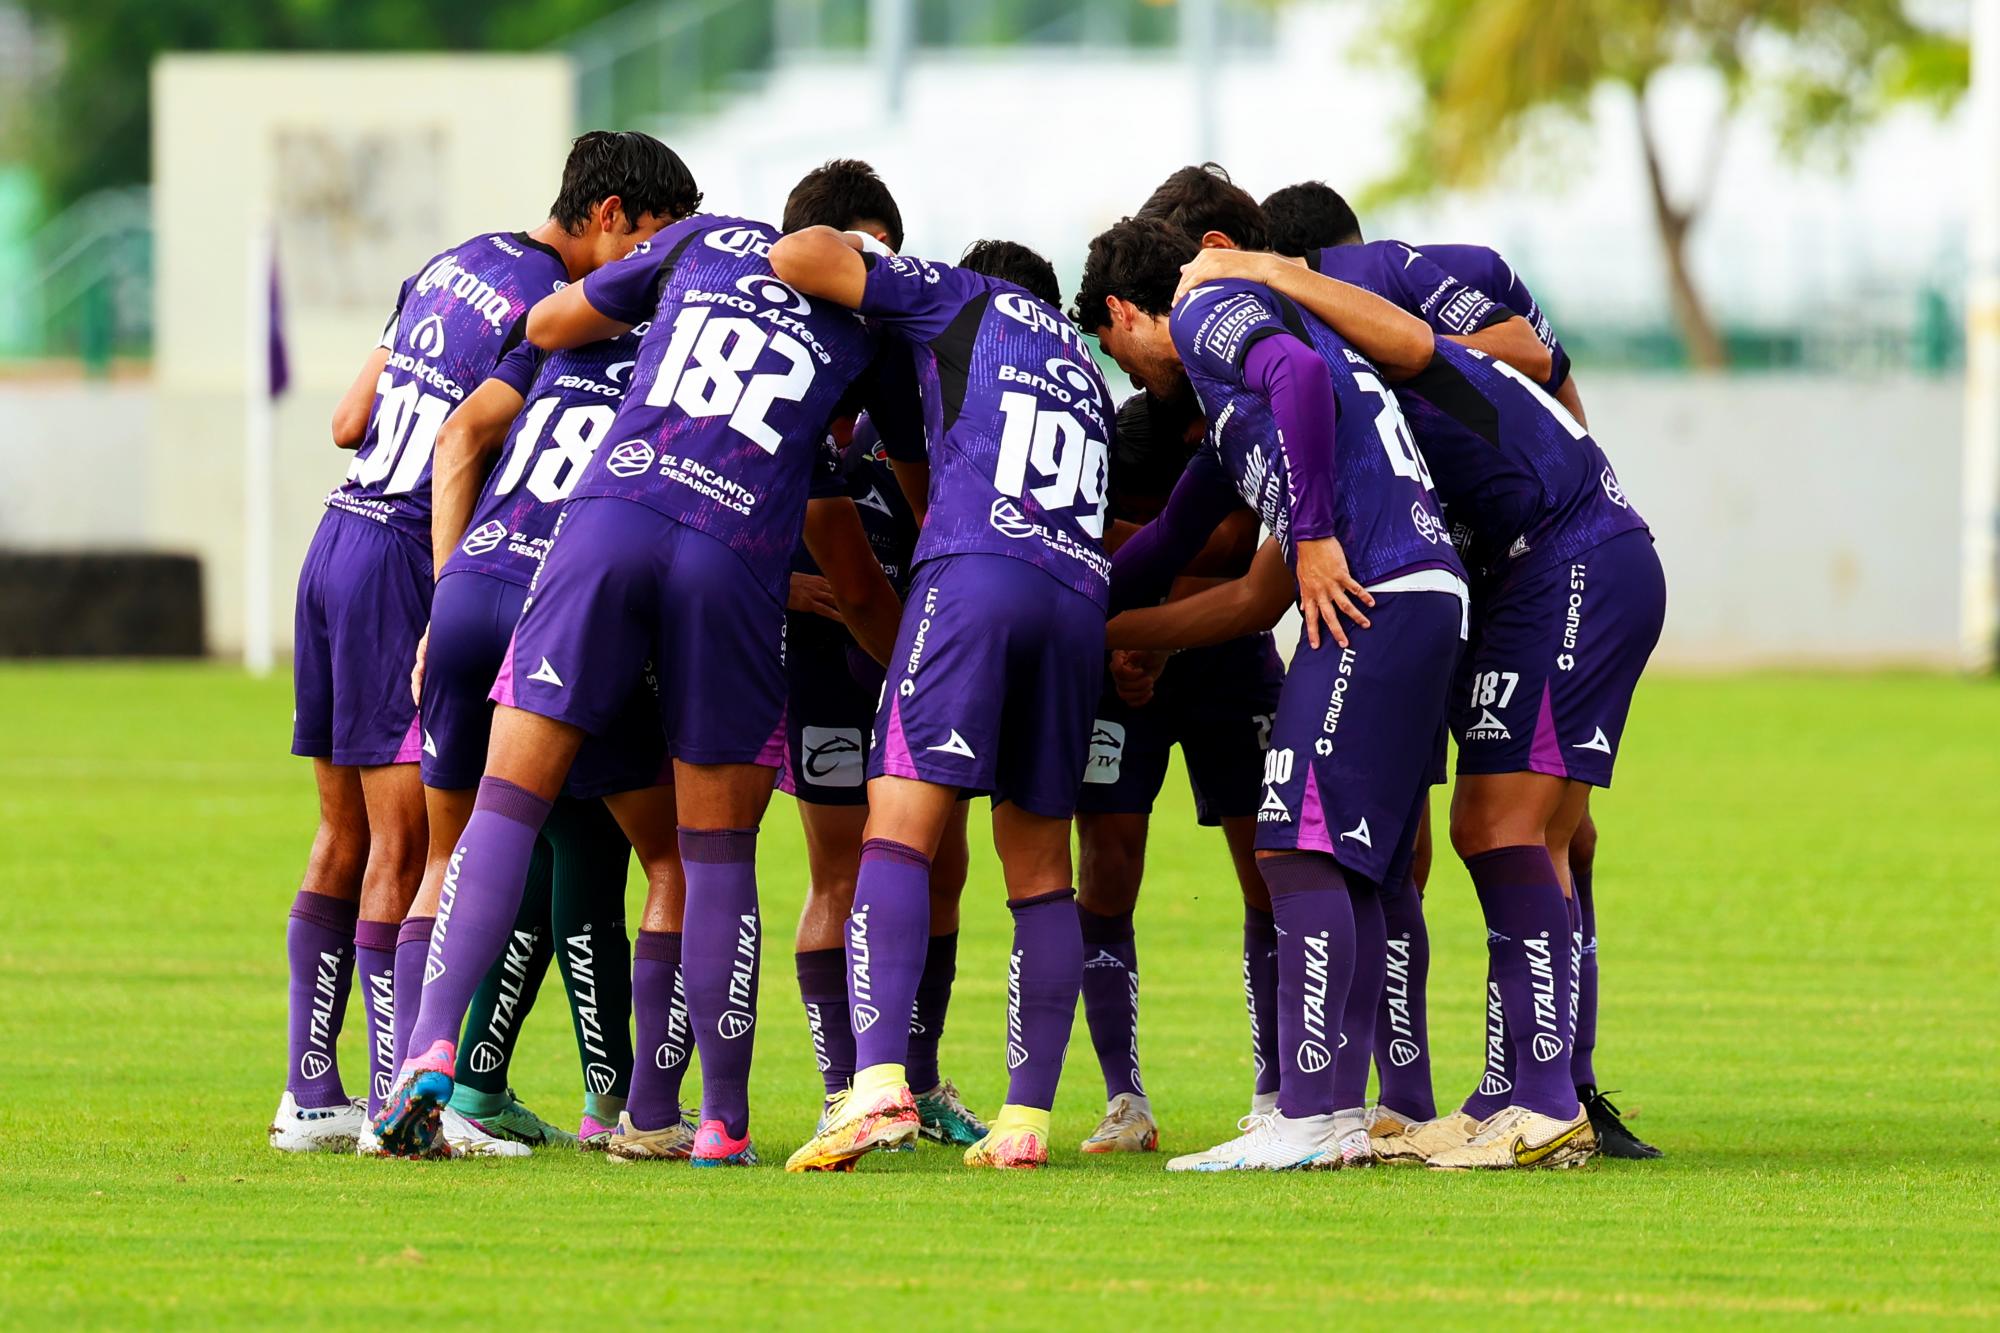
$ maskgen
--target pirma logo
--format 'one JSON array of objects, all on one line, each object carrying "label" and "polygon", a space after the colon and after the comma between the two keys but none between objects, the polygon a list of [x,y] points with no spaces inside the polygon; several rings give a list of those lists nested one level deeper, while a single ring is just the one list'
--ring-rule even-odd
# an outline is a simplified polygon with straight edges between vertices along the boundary
[{"label": "pirma logo", "polygon": [[854,1031],[857,1035],[869,1031],[880,1018],[880,1012],[872,1005],[862,1004],[854,1007],[852,1014]]},{"label": "pirma logo", "polygon": [[684,1061],[687,1053],[682,1047],[671,1042],[662,1042],[655,1051],[654,1061],[656,1068],[667,1070],[677,1067]]},{"label": "pirma logo", "polygon": [[426,358],[436,359],[444,355],[446,348],[445,328],[440,314],[434,312],[418,323],[411,332],[411,346]]},{"label": "pirma logo", "polygon": [[331,1058],[326,1053],[318,1051],[308,1051],[302,1055],[300,1062],[300,1071],[303,1077],[309,1080],[316,1080],[324,1076],[329,1070],[332,1064]]},{"label": "pirma logo", "polygon": [[587,1084],[593,1093],[601,1096],[609,1094],[616,1081],[615,1071],[609,1065],[593,1062],[587,1066],[585,1073]]},{"label": "pirma logo", "polygon": [[606,461],[606,470],[616,477],[627,478],[641,474],[651,468],[656,458],[655,450],[650,443],[642,439],[633,439],[621,443],[613,448]]},{"label": "pirma logo", "polygon": [[496,519],[487,522],[469,533],[462,544],[462,548],[466,554],[474,556],[482,555],[494,549],[507,535],[507,526]]},{"label": "pirma logo", "polygon": [[1308,1040],[1300,1044],[1296,1054],[1296,1061],[1301,1071],[1309,1074],[1323,1071],[1331,1062],[1331,1056],[1327,1048],[1319,1042]]},{"label": "pirma logo", "polygon": [[1538,1062],[1547,1063],[1557,1058],[1562,1052],[1563,1043],[1558,1037],[1545,1033],[1537,1033],[1533,1039],[1532,1046],[1535,1058]]},{"label": "pirma logo", "polygon": [[731,1010],[725,1012],[718,1020],[718,1032],[721,1037],[728,1040],[736,1040],[748,1033],[755,1023],[752,1016],[740,1010]]},{"label": "pirma logo", "polygon": [[1397,1039],[1390,1042],[1389,1055],[1392,1065],[1399,1068],[1407,1066],[1421,1054],[1420,1048],[1414,1043],[1405,1039]]},{"label": "pirma logo", "polygon": [[503,1054],[493,1043],[480,1040],[469,1054],[468,1062],[473,1071],[482,1074],[491,1072],[499,1068],[503,1061]]}]

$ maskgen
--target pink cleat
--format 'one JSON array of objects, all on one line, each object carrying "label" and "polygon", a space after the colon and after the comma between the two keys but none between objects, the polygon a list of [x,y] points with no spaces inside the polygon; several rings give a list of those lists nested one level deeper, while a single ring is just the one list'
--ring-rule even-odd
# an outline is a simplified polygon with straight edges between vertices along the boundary
[{"label": "pink cleat", "polygon": [[734,1139],[729,1136],[722,1121],[717,1119],[703,1122],[696,1132],[690,1162],[693,1167],[757,1166],[758,1160],[749,1135]]}]

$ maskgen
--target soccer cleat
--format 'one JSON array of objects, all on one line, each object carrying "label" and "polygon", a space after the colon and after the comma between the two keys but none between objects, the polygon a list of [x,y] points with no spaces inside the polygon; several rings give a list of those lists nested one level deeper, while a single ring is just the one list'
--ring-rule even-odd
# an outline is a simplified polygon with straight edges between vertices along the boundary
[{"label": "soccer cleat", "polygon": [[1377,1161],[1394,1164],[1421,1164],[1438,1154],[1464,1146],[1485,1124],[1460,1110],[1432,1120],[1407,1125],[1395,1135],[1378,1135],[1372,1148]]},{"label": "soccer cleat", "polygon": [[1278,1095],[1276,1091],[1264,1093],[1253,1093],[1249,1115],[1254,1116],[1269,1116],[1277,1113]]},{"label": "soccer cleat", "polygon": [[1375,1159],[1369,1131],[1369,1110],[1359,1107],[1335,1113],[1335,1130],[1343,1168],[1364,1168],[1374,1165]]},{"label": "soccer cleat", "polygon": [[1371,1157],[1377,1161],[1390,1162],[1400,1160],[1390,1155],[1397,1145],[1391,1141],[1399,1139],[1418,1122],[1379,1104],[1368,1109],[1366,1125]]},{"label": "soccer cleat", "polygon": [[269,1142],[273,1148],[288,1152],[352,1152],[366,1122],[365,1101],[354,1100],[323,1108],[301,1108],[288,1090],[283,1095],[268,1131]]},{"label": "soccer cleat", "polygon": [[1650,1160],[1665,1157],[1662,1150],[1638,1138],[1625,1124],[1618,1109],[1609,1099],[1609,1094],[1587,1085],[1578,1088],[1579,1098],[1589,1119],[1597,1140],[1598,1152],[1605,1157],[1626,1160]]},{"label": "soccer cleat", "polygon": [[877,1150],[894,1150],[915,1140],[921,1129],[916,1103],[907,1087],[899,1083],[887,1089],[842,1091],[827,1099],[816,1134],[789,1157],[784,1168],[790,1172],[852,1170],[860,1157]]},{"label": "soccer cleat", "polygon": [[618,1127],[611,1133],[604,1150],[611,1161],[625,1163],[657,1161],[687,1161],[691,1156],[695,1140],[695,1127],[685,1117],[657,1130],[642,1130],[636,1127],[627,1112],[620,1112]]},{"label": "soccer cleat", "polygon": [[424,1053],[405,1062],[372,1124],[383,1151],[390,1155],[411,1157],[432,1155],[438,1149],[442,1113],[454,1089],[455,1043],[441,1037]]},{"label": "soccer cleat", "polygon": [[576,1146],[583,1151],[604,1151],[618,1131],[618,1126],[604,1123],[586,1112],[582,1117],[579,1130],[575,1138]]},{"label": "soccer cleat", "polygon": [[577,1139],[567,1131],[542,1119],[516,1097],[511,1089],[507,1089],[505,1104],[496,1112],[476,1115],[455,1104],[452,1109],[490,1136],[536,1147],[571,1146]]},{"label": "soccer cleat", "polygon": [[966,1106],[954,1084],[944,1079],[937,1087],[915,1095],[915,1103],[919,1118],[921,1136],[944,1146],[964,1147],[976,1143],[989,1132],[989,1127]]},{"label": "soccer cleat", "polygon": [[966,1149],[963,1160],[968,1167],[1006,1169],[1035,1169],[1047,1166],[1050,1111],[1004,1104],[992,1127],[984,1137]]},{"label": "soccer cleat", "polygon": [[759,1164],[750,1137],[730,1138],[721,1119],[714,1119],[702,1123],[695,1133],[689,1160],[691,1165],[698,1167],[753,1166]]},{"label": "soccer cleat", "polygon": [[1580,1165],[1597,1152],[1597,1142],[1588,1117],[1580,1107],[1574,1119],[1564,1121],[1512,1105],[1493,1115],[1466,1144],[1429,1157],[1429,1167],[1438,1170],[1517,1169],[1560,1169]]},{"label": "soccer cleat", "polygon": [[1278,1113],[1245,1116],[1238,1124],[1241,1135],[1207,1150],[1171,1159],[1168,1171],[1204,1173],[1262,1170],[1277,1171],[1338,1169],[1343,1163],[1335,1117],[1328,1115],[1290,1119]]},{"label": "soccer cleat", "polygon": [[353,1151],[360,1157],[383,1157],[392,1156],[382,1146],[380,1140],[371,1123],[365,1119],[357,1136]]},{"label": "soccer cleat", "polygon": [[446,1105],[441,1110],[439,1121],[439,1142],[444,1150],[443,1155],[455,1160],[476,1157],[528,1157],[533,1151],[529,1144],[496,1136],[468,1117]]},{"label": "soccer cleat", "polygon": [[1147,1098],[1139,1094],[1123,1093],[1111,1099],[1104,1116],[1095,1130],[1079,1147],[1085,1154],[1101,1154],[1121,1152],[1150,1152],[1158,1150],[1158,1130]]}]

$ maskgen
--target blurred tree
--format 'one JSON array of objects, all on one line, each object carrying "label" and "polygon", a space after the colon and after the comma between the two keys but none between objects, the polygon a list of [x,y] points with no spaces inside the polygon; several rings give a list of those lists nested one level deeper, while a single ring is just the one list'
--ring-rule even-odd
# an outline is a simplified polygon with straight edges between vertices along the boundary
[{"label": "blurred tree", "polygon": [[28,136],[31,160],[57,207],[98,188],[143,182],[149,178],[149,76],[152,59],[166,51],[523,50],[544,47],[630,2],[626,0],[389,0],[21,0],[36,25],[57,35],[62,53],[59,69],[32,109]]},{"label": "blurred tree", "polygon": [[[1725,347],[1687,263],[1686,242],[1711,196],[1729,121],[1753,102],[1773,115],[1785,147],[1800,157],[1817,150],[1839,157],[1856,129],[1897,101],[1916,99],[1946,107],[1965,88],[1970,67],[1965,42],[1918,26],[1901,0],[1394,0],[1380,28],[1385,51],[1421,84],[1422,100],[1402,138],[1399,170],[1368,192],[1374,202],[1487,183],[1528,141],[1550,127],[1587,121],[1592,96],[1601,86],[1624,88],[1632,97],[1652,210],[1664,258],[1674,315],[1693,363],[1714,369],[1726,363]],[[1676,190],[1667,180],[1648,98],[1656,77],[1673,66],[1704,66],[1720,76],[1724,94],[1696,180]]]}]

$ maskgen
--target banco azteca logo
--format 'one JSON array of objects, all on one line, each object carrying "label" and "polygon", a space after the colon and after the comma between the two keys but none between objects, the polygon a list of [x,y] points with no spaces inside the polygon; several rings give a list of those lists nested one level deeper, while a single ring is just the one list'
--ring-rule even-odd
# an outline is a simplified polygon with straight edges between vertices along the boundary
[{"label": "banco azteca logo", "polygon": [[738,291],[764,304],[801,316],[810,314],[812,307],[806,298],[781,280],[768,275],[750,274],[739,278],[736,284]]},{"label": "banco azteca logo", "polygon": [[426,358],[437,359],[444,355],[446,348],[445,329],[441,314],[434,312],[418,323],[411,333],[411,346]]}]

